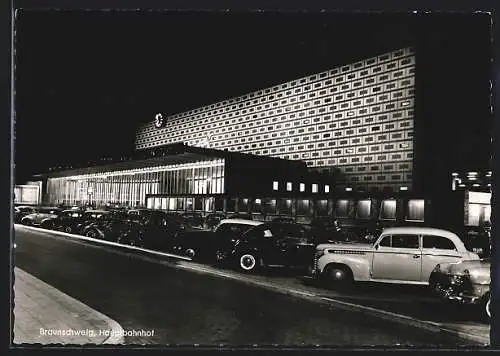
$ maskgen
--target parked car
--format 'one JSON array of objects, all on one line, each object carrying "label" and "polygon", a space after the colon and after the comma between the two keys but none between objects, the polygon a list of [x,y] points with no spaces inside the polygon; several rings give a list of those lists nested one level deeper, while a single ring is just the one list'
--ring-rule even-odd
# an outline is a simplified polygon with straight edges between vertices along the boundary
[{"label": "parked car", "polygon": [[197,227],[202,228],[204,224],[204,220],[202,215],[200,213],[190,212],[187,212],[180,214],[185,220],[188,225],[192,227]]},{"label": "parked car", "polygon": [[119,210],[109,210],[107,214],[100,214],[93,219],[81,219],[84,221],[77,226],[79,234],[89,237],[101,239],[109,241],[117,242],[123,230],[127,228],[129,220],[129,216],[125,211]]},{"label": "parked car", "polygon": [[132,245],[160,251],[172,251],[175,245],[176,239],[187,230],[191,229],[184,218],[178,215],[168,214],[162,211],[156,210],[150,210],[147,212],[141,212],[139,220],[129,216],[128,221],[124,229],[122,229],[118,238],[119,243]]},{"label": "parked car", "polygon": [[18,206],[14,208],[14,223],[20,223],[23,217],[30,214],[34,213],[36,211],[34,207],[28,206]]},{"label": "parked car", "polygon": [[60,215],[55,219],[55,229],[69,233],[73,233],[77,232],[77,226],[82,223],[82,218],[85,213],[81,210],[71,209],[67,209],[62,211]]},{"label": "parked car", "polygon": [[468,250],[475,252],[482,258],[490,257],[491,249],[491,244],[490,240],[491,236],[490,229],[478,226],[469,226],[465,228],[463,241]]},{"label": "parked car", "polygon": [[240,270],[246,272],[254,272],[264,267],[307,268],[314,254],[314,244],[309,229],[302,225],[290,223],[268,222],[255,226],[246,232],[232,244],[225,252],[225,256],[226,262]]},{"label": "parked car", "polygon": [[480,305],[483,317],[487,318],[491,317],[489,308],[491,275],[491,258],[481,259],[482,260],[464,261],[456,263],[448,263],[438,264],[434,269],[431,274],[429,282],[431,288],[439,297],[449,301],[453,301],[465,304]]},{"label": "parked car", "polygon": [[38,207],[36,211],[23,217],[21,220],[21,224],[31,226],[35,226],[47,229],[54,229],[56,220],[61,212],[60,208],[52,207]]},{"label": "parked car", "polygon": [[349,235],[351,240],[354,239],[365,239],[369,241],[373,242],[373,240],[380,236],[383,229],[378,220],[373,220],[351,219],[342,218],[337,220],[338,227],[344,232],[345,235]]},{"label": "parked car", "polygon": [[249,229],[263,223],[257,221],[241,219],[224,219],[218,224],[214,230],[195,230],[187,231],[177,238],[175,248],[176,252],[190,257],[196,259],[207,260],[211,262],[216,262],[224,260],[224,254],[240,236]]},{"label": "parked car", "polygon": [[475,253],[468,251],[460,238],[455,234],[446,230],[422,227],[395,227],[385,229],[375,243],[370,244],[365,242],[330,244],[321,244],[317,246],[311,273],[319,280],[334,286],[346,286],[355,281],[370,281],[377,282],[427,285],[432,271],[438,264],[468,260],[478,260],[479,256]]},{"label": "parked car", "polygon": [[222,220],[226,218],[226,215],[223,213],[210,213],[212,214],[208,214],[205,218],[204,226],[206,229],[213,230],[220,222]]}]

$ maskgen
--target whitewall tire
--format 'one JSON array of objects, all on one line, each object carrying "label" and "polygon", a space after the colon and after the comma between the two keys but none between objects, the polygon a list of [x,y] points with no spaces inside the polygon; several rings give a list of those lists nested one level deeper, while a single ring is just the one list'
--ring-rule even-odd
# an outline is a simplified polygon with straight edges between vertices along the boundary
[{"label": "whitewall tire", "polygon": [[249,253],[245,253],[240,256],[239,261],[239,267],[244,271],[248,272],[253,271],[257,269],[257,259],[253,254]]}]

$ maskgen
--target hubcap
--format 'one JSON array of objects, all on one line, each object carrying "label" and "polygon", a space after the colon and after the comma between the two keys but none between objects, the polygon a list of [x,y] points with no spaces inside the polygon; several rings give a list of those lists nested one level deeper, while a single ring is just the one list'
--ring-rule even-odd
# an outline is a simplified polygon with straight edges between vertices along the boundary
[{"label": "hubcap", "polygon": [[345,273],[343,271],[339,270],[334,270],[332,274],[333,279],[337,281],[343,280],[345,276]]},{"label": "hubcap", "polygon": [[247,254],[245,255],[243,255],[240,259],[240,266],[245,270],[250,270],[254,268],[256,263],[256,262],[255,258],[251,255]]}]

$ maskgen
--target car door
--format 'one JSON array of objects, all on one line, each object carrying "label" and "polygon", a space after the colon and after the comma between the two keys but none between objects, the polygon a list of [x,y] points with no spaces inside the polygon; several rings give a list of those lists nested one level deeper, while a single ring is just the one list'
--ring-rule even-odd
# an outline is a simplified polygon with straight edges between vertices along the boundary
[{"label": "car door", "polygon": [[372,269],[371,278],[374,280],[383,280],[406,281],[417,282],[421,280],[422,253],[420,246],[420,236],[416,234],[396,234],[392,235],[386,235],[375,248],[374,255],[372,261]]},{"label": "car door", "polygon": [[457,262],[462,259],[462,255],[458,251],[453,241],[444,236],[430,235],[422,235],[423,242],[422,249],[422,275],[421,279],[423,282],[427,282],[433,269],[435,268],[437,264],[444,263]]},{"label": "car door", "polygon": [[277,226],[261,225],[249,231],[249,235],[251,235],[252,239],[248,241],[250,245],[248,247],[257,248],[266,265],[284,265],[284,255],[283,250],[287,250],[282,237],[282,233]]},{"label": "car door", "polygon": [[287,224],[282,227],[283,235],[282,237],[283,241],[281,247],[281,252],[284,253],[285,265],[290,266],[303,266],[308,264],[312,261],[314,252],[314,246],[310,239],[307,229],[299,225],[291,224]]}]

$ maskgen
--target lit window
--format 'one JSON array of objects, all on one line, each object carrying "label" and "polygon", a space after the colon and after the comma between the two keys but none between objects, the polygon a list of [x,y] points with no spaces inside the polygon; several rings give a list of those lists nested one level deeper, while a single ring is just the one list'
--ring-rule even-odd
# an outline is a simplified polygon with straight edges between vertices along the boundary
[{"label": "lit window", "polygon": [[325,193],[329,193],[330,192],[330,188],[329,185],[325,185]]},{"label": "lit window", "polygon": [[255,204],[261,204],[261,199],[257,198],[256,200],[255,198]]},{"label": "lit window", "polygon": [[279,185],[278,181],[273,181],[273,190],[277,191],[278,189]]},{"label": "lit window", "polygon": [[352,188],[351,187],[347,187],[346,186],[345,191],[352,191]]},{"label": "lit window", "polygon": [[404,186],[400,187],[400,190],[403,191],[407,191],[408,189],[408,187]]},{"label": "lit window", "polygon": [[305,184],[304,183],[300,183],[300,189],[299,187],[300,192],[304,192],[305,190]]},{"label": "lit window", "polygon": [[403,102],[400,104],[403,106],[408,106],[409,104],[409,102],[407,101]]},{"label": "lit window", "polygon": [[347,115],[349,116],[353,116],[354,114],[354,112],[348,112]]},{"label": "lit window", "polygon": [[292,191],[292,184],[291,182],[287,182],[287,183],[286,187],[287,191]]},{"label": "lit window", "polygon": [[401,143],[400,146],[400,148],[408,148],[409,147],[408,143]]},{"label": "lit window", "polygon": [[313,193],[317,193],[318,191],[318,184],[312,184],[312,191]]},{"label": "lit window", "polygon": [[412,200],[408,201],[408,209],[406,217],[406,220],[417,221],[424,221],[424,213],[425,205],[424,200]]}]

